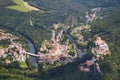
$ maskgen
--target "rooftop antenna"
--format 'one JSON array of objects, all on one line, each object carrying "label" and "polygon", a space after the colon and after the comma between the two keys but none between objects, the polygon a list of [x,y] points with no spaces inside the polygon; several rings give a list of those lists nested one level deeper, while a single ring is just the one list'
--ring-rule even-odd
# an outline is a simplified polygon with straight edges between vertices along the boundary
[{"label": "rooftop antenna", "polygon": [[33,26],[33,24],[31,16],[31,10],[30,12],[30,25]]}]

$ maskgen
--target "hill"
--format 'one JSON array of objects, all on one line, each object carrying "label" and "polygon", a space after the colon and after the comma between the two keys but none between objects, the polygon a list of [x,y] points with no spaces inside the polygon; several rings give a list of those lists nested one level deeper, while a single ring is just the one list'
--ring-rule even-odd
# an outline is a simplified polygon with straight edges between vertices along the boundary
[{"label": "hill", "polygon": [[[43,80],[80,80],[78,79],[85,80],[119,80],[120,74],[120,63],[119,65],[120,59],[120,55],[119,57],[120,51],[120,44],[119,46],[120,40],[120,22],[120,13],[120,7],[119,9],[120,0],[24,0],[29,2],[29,4],[34,5],[46,11],[44,13],[32,11],[33,12],[25,12],[27,13],[16,11],[18,10],[12,10],[5,7],[16,5],[11,1],[13,0],[0,0],[0,28],[5,28],[13,32],[22,34],[32,40],[38,51],[40,47],[42,42],[42,41],[46,39],[50,40],[51,34],[50,30],[54,28],[51,26],[55,23],[63,22],[61,23],[67,23],[67,18],[69,18],[69,15],[73,15],[78,16],[78,21],[79,23],[81,19],[81,15],[83,19],[84,17],[84,13],[94,7],[100,7],[98,6],[109,8],[107,14],[106,12],[103,19],[94,21],[91,25],[92,27],[91,34],[89,35],[92,35],[92,39],[94,39],[94,36],[99,35],[103,37],[107,42],[110,47],[110,50],[112,54],[110,56],[106,56],[104,60],[99,62],[103,73],[103,75],[99,75],[97,72],[94,76],[93,73],[86,73],[79,70],[78,67],[81,62],[87,58],[86,55],[83,59],[79,59],[75,62],[64,65],[60,67],[57,67],[51,70],[41,73],[41,71],[37,72],[37,71],[24,70],[17,68],[9,68],[8,69],[9,65],[7,66],[1,62],[0,69],[1,67],[0,73],[1,71],[0,78],[3,79],[5,78],[10,80],[19,79],[29,80],[27,79],[35,80],[39,79],[38,80],[43,78]],[[31,18],[34,26],[30,26],[30,16]],[[68,15],[64,15],[67,11]],[[14,66],[17,64],[10,64]]]},{"label": "hill", "polygon": [[68,12],[73,10],[74,11],[80,11],[84,12],[86,10],[90,8],[96,7],[100,6],[98,7],[112,7],[119,6],[119,2],[120,2],[119,0],[113,0],[115,1],[111,0],[26,0],[37,6],[44,9],[49,10],[61,11],[65,11]]},{"label": "hill", "polygon": [[[109,4],[108,7],[112,7],[119,6],[116,4],[119,4],[119,0],[109,1],[105,0],[107,1],[95,0],[96,1],[90,0],[26,0],[24,1],[28,1],[29,4],[36,6],[41,9],[45,10],[46,11],[42,13],[40,12],[35,12],[35,11],[24,13],[25,12],[20,12],[16,10],[12,10],[5,7],[13,6],[18,5],[12,2],[14,1],[10,0],[0,0],[1,4],[0,5],[0,12],[3,12],[0,15],[0,24],[3,26],[13,30],[21,33],[27,36],[34,42],[37,49],[38,50],[40,48],[41,44],[44,39],[50,39],[50,29],[53,29],[53,27],[52,27],[54,23],[58,23],[60,22],[65,24],[71,24],[71,19],[74,18],[73,20],[74,20],[76,16],[76,18],[78,22],[77,24],[79,24],[79,22],[84,21],[84,16],[85,12],[90,10],[92,7],[101,6],[102,4],[103,8],[105,6],[101,3],[103,2],[105,4]],[[34,26],[31,26],[30,23],[31,19]],[[109,5],[111,4],[115,4],[113,6]],[[71,25],[67,25],[69,26]]]},{"label": "hill", "polygon": [[109,45],[111,53],[111,55],[105,56],[103,60],[100,60],[99,64],[100,64],[101,71],[103,72],[103,75],[100,75],[100,74],[96,72],[95,74],[92,72],[88,72],[90,73],[80,71],[79,68],[78,69],[80,63],[91,56],[90,55],[89,53],[82,58],[83,59],[77,59],[79,60],[73,63],[70,63],[64,66],[59,67],[52,70],[50,70],[45,73],[44,73],[43,77],[46,79],[55,80],[119,80],[120,74],[120,66],[119,61],[120,61],[119,57],[120,53],[120,48],[119,46],[120,40],[118,40],[120,37],[120,35],[118,35],[120,31],[120,25],[119,20],[120,22],[120,18],[119,15],[120,17],[119,11],[120,13],[120,8],[116,8],[118,9],[112,9],[112,13],[108,14],[110,15],[105,16],[105,18],[101,20],[93,21],[91,25],[92,27],[91,36],[92,34],[92,38],[93,40],[95,36],[98,35],[105,39]]}]

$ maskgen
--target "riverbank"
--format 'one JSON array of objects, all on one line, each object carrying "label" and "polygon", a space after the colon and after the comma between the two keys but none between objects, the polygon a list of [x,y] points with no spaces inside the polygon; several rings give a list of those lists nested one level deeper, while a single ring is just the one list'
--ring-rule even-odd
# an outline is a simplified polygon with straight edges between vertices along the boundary
[{"label": "riverbank", "polygon": [[[18,32],[16,33],[17,35],[16,36],[20,35],[19,36],[21,36],[24,37],[25,41],[27,41],[27,43],[26,44],[28,44],[27,50],[29,48],[29,51],[30,53],[36,54],[36,48],[34,47],[34,44],[33,41],[27,36],[22,33]],[[4,32],[4,31],[9,32],[9,33],[13,33],[14,32],[14,30],[10,30],[11,29],[5,28],[5,26],[2,26],[2,25],[0,26],[0,31]],[[30,56],[29,58],[32,64],[37,67],[38,65],[37,65],[37,60],[36,60],[36,57]],[[12,40],[11,41],[13,42]],[[3,31],[3,30],[5,30]]]},{"label": "riverbank", "polygon": [[[30,53],[31,53],[35,54],[36,52],[35,48],[33,44],[30,40],[26,40],[28,41],[28,44],[30,49]],[[30,56],[30,59],[31,63],[37,67],[38,67],[38,65],[36,57]]]},{"label": "riverbank", "polygon": [[76,41],[74,40],[70,34],[69,28],[67,31],[66,29],[66,36],[67,36],[69,40],[71,40],[73,45],[76,52],[79,56],[79,58],[82,58],[83,54],[84,55],[86,54],[84,53],[83,52],[80,48],[79,49],[77,45],[78,45]]}]

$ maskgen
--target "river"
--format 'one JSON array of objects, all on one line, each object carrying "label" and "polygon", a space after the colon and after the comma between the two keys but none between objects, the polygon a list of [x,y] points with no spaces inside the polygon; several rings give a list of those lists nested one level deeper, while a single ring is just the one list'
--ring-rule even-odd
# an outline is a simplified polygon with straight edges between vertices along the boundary
[{"label": "river", "polygon": [[[24,34],[19,32],[20,35],[27,39],[29,47],[31,53],[35,54],[36,52],[34,45],[32,42],[32,41],[29,40],[28,36],[24,35]],[[31,63],[37,67],[38,67],[37,58],[32,56],[30,56],[30,59]],[[8,27],[1,24],[0,25],[1,27],[0,28],[1,28],[6,31],[7,30],[12,31],[10,32],[15,32],[13,29],[9,28]]]},{"label": "river", "polygon": [[80,59],[81,57],[82,59],[83,54],[84,55],[86,54],[84,53],[83,52],[80,48],[79,49],[77,45],[78,45],[76,41],[74,40],[70,34],[69,28],[67,31],[66,29],[66,36],[69,37],[67,38],[71,40],[74,47],[74,48],[78,54]]},{"label": "river", "polygon": [[[31,53],[35,54],[36,52],[35,48],[33,44],[29,39],[28,42],[28,43],[30,50]],[[38,67],[38,64],[36,59],[38,58],[31,56],[30,55],[30,59],[31,63],[37,67]]]},{"label": "river", "polygon": [[[71,36],[69,32],[70,31],[65,31],[68,33],[66,34],[69,39],[71,40],[74,47],[74,48],[78,54],[79,55],[79,59],[80,57],[81,59],[84,54],[80,48],[78,48],[77,44]],[[29,39],[27,39],[30,50],[30,54],[31,53],[35,54],[36,52],[34,45]],[[37,58],[32,56],[30,56],[30,59],[31,63],[37,67],[38,67]]]}]

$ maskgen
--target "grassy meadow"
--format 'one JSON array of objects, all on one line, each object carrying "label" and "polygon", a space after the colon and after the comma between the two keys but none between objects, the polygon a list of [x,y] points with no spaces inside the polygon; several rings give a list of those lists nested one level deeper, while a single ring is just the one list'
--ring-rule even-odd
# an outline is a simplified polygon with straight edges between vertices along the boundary
[{"label": "grassy meadow", "polygon": [[23,3],[22,0],[11,0],[17,5],[9,6],[7,8],[15,10],[22,12],[28,12],[32,10],[26,8]]}]

